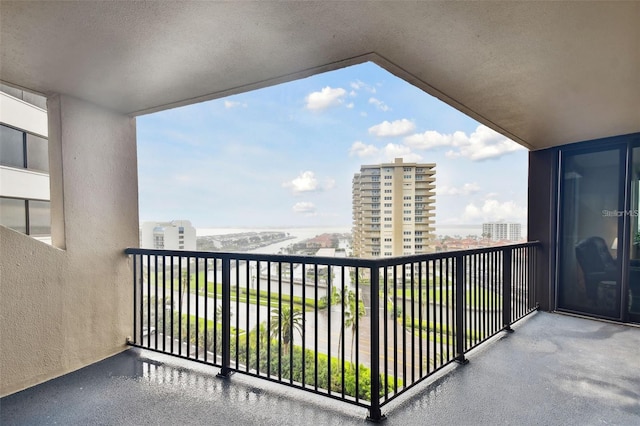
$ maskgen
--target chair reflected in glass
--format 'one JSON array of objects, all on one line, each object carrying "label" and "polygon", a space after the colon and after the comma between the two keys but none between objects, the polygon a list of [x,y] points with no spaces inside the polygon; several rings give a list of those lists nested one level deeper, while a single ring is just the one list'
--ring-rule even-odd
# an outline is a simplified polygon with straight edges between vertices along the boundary
[{"label": "chair reflected in glass", "polygon": [[593,236],[583,240],[576,244],[575,249],[576,257],[583,273],[584,279],[586,297],[590,304],[591,304],[600,311],[607,312],[616,310],[618,289],[618,267],[609,250],[608,246],[603,238],[597,236]]}]

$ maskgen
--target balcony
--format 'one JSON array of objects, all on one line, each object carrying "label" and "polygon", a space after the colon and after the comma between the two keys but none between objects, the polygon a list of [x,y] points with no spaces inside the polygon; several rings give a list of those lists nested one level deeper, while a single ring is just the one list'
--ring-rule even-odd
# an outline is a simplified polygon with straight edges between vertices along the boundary
[{"label": "balcony", "polygon": [[381,421],[383,408],[453,363],[466,363],[466,354],[484,342],[511,328],[512,324],[536,310],[535,293],[535,265],[538,242],[466,251],[381,259],[335,258],[136,249],[125,250],[131,259],[133,314],[132,334],[127,340],[131,346],[219,368],[218,376],[229,377],[234,373],[282,385],[368,410],[370,420]]},{"label": "balcony", "polygon": [[[512,136],[529,149],[529,238],[543,240],[537,254],[535,299],[543,310],[556,310],[559,278],[557,241],[563,237],[557,201],[563,177],[558,168],[568,149],[603,148],[620,145],[628,154],[617,175],[606,168],[593,170],[620,183],[626,209],[638,179],[629,156],[637,146],[639,101],[637,40],[640,9],[635,2],[559,2],[536,8],[516,2],[461,6],[454,2],[408,2],[364,8],[355,2],[245,5],[195,1],[187,7],[162,4],[96,2],[82,5],[60,2],[2,2],[2,81],[49,95],[52,247],[0,227],[1,306],[0,385],[1,424],[76,423],[236,423],[245,424],[354,423],[370,411],[371,400],[360,406],[246,374],[237,374],[225,381],[211,376],[222,368],[134,347],[118,355],[139,316],[140,301],[132,308],[131,263],[121,249],[138,245],[138,188],[135,117],[145,113],[237,93],[371,60],[506,135]],[[403,383],[379,401],[391,424],[539,423],[574,424],[602,423],[639,424],[637,350],[640,345],[637,328],[544,313],[534,313],[514,326],[514,335],[498,330],[486,343],[463,354],[471,365],[446,364],[430,376]],[[154,343],[160,327],[137,328],[131,344]],[[601,206],[587,197],[582,212],[601,212]],[[387,286],[412,275],[387,273]],[[243,365],[232,354],[227,373]],[[630,229],[630,217],[623,217],[618,234]],[[621,258],[628,258],[630,249],[620,238]],[[378,268],[378,286],[383,285],[386,265]],[[242,49],[224,49],[241,39]],[[445,332],[437,343],[453,343]],[[400,372],[385,371],[386,377],[402,377]],[[371,361],[371,354],[362,353],[361,362]],[[294,345],[304,340],[294,332]]]},{"label": "balcony", "polygon": [[[637,424],[640,419],[640,385],[637,372],[637,349],[640,345],[640,329],[621,325],[538,311],[512,327],[516,333],[501,332],[480,348],[467,353],[468,365],[450,364],[426,382],[416,386],[414,392],[388,407],[386,425],[394,425],[455,424],[505,424],[585,424],[604,423],[626,425]],[[244,375],[235,375],[227,381],[216,377],[217,368],[140,349],[132,349],[77,371],[1,399],[0,423],[8,425],[33,424],[293,424],[361,424],[367,410]]]}]

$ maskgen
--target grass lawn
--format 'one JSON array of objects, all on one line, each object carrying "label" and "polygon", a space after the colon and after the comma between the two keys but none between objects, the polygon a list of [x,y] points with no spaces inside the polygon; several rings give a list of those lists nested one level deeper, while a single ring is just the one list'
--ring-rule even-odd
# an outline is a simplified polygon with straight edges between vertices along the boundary
[{"label": "grass lawn", "polygon": [[[466,305],[473,308],[486,306],[489,307],[494,306],[498,307],[502,305],[502,296],[495,292],[482,289],[466,289],[465,296]],[[422,302],[426,303],[427,299],[431,303],[449,302],[451,304],[454,302],[455,294],[454,290],[449,288],[437,289],[430,288],[427,292],[422,290]],[[398,303],[402,302],[403,296],[405,296],[405,301],[410,301],[411,295],[411,289],[401,290],[403,289],[396,289],[396,296]],[[413,295],[416,302],[420,299],[418,293],[415,289]]]}]

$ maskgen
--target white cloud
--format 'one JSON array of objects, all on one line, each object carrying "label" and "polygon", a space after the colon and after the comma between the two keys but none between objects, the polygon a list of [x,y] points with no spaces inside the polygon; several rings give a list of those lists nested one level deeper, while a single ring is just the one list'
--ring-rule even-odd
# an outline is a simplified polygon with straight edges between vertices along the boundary
[{"label": "white cloud", "polygon": [[317,92],[312,92],[305,98],[306,102],[306,108],[313,110],[323,110],[333,106],[339,105],[344,102],[342,99],[347,93],[343,88],[332,88],[328,86]]},{"label": "white cloud", "polygon": [[442,134],[436,131],[427,131],[420,134],[415,134],[407,137],[403,140],[407,145],[417,149],[425,150],[443,146],[448,146],[456,148],[448,151],[445,155],[450,158],[455,158],[464,157],[476,161],[500,157],[508,153],[523,149],[523,147],[489,128],[483,125],[479,125],[474,132],[469,135],[461,131],[454,132],[453,134]]},{"label": "white cloud", "polygon": [[234,108],[237,107],[243,107],[245,108],[249,105],[246,103],[235,101],[224,100],[224,107],[228,109]]},{"label": "white cloud", "polygon": [[365,90],[369,92],[370,93],[376,93],[376,88],[360,80],[356,80],[355,82],[351,82],[350,85],[351,88],[356,91],[361,90]]},{"label": "white cloud", "polygon": [[405,138],[404,142],[408,145],[417,149],[421,149],[425,150],[441,146],[459,146],[460,144],[467,143],[468,137],[464,132],[459,131],[452,134],[442,134],[436,131],[428,131],[412,135]]},{"label": "white cloud", "polygon": [[368,129],[369,134],[374,135],[378,137],[391,137],[402,136],[407,134],[415,130],[415,124],[411,121],[407,119],[400,119],[392,122],[386,121],[386,120],[379,124],[373,126]]},{"label": "white cloud", "polygon": [[373,158],[372,162],[393,162],[395,158],[402,158],[406,162],[418,162],[422,161],[422,156],[416,153],[412,152],[411,148],[403,145],[390,143],[382,148],[379,148],[373,145],[368,145],[360,141],[356,141],[352,145],[349,152],[349,156],[356,156],[362,158],[366,157]]},{"label": "white cloud", "polygon": [[500,202],[494,199],[484,200],[484,202],[481,206],[477,206],[473,203],[469,203],[465,208],[463,215],[463,219],[467,222],[476,222],[480,221],[487,222],[505,221],[524,222],[526,219],[527,212],[525,207],[519,206],[513,201]]},{"label": "white cloud", "polygon": [[380,110],[385,112],[391,110],[391,108],[382,101],[376,98],[372,97],[369,99],[369,103],[374,105]]},{"label": "white cloud", "polygon": [[316,191],[318,188],[318,183],[316,178],[314,172],[310,171],[303,171],[299,176],[295,178],[291,181],[283,183],[282,186],[286,188],[291,188],[292,192],[297,194],[298,193]]},{"label": "white cloud", "polygon": [[344,106],[347,106],[345,107],[350,109],[354,108],[354,103],[352,102],[350,103]]},{"label": "white cloud", "polygon": [[312,215],[315,213],[316,209],[315,205],[313,203],[309,202],[297,202],[292,208],[292,210],[296,213],[304,214],[308,215]]},{"label": "white cloud", "polygon": [[437,195],[450,196],[470,195],[471,194],[476,193],[480,190],[480,186],[475,182],[473,183],[466,183],[461,187],[450,187],[445,185],[441,186],[436,186],[436,191]]},{"label": "white cloud", "polygon": [[367,145],[360,141],[355,141],[352,145],[349,152],[350,156],[367,157],[375,156],[379,153],[379,149],[373,145]]},{"label": "white cloud", "polygon": [[314,172],[310,171],[305,171],[292,180],[282,184],[282,187],[291,189],[294,194],[298,194],[306,192],[310,192],[328,190],[335,188],[336,183],[335,179],[329,177],[325,179],[322,185],[319,184]]},{"label": "white cloud", "polygon": [[413,153],[409,147],[402,145],[397,144],[389,143],[382,150],[385,162],[392,162],[396,158],[403,158],[404,162],[420,162],[423,157],[416,153]]},{"label": "white cloud", "polygon": [[365,117],[369,116],[368,115],[366,112],[362,111],[361,113],[360,111],[360,116]]}]

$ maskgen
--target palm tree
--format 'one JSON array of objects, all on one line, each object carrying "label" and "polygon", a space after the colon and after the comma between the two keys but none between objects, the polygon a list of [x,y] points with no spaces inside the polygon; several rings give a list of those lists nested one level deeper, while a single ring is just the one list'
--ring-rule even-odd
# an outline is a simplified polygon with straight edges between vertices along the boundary
[{"label": "palm tree", "polygon": [[[365,315],[366,311],[363,303],[353,290],[346,289],[343,293],[342,302],[345,308],[344,313],[344,318],[345,318],[343,326],[340,331],[338,350],[338,354],[340,355],[340,347],[342,340],[342,335],[344,328],[351,327],[351,347],[350,356],[352,367],[354,363],[354,347],[355,337],[357,333],[357,327],[361,318]],[[356,321],[356,311],[357,313],[357,317],[358,321]]]},{"label": "palm tree", "polygon": [[283,305],[281,309],[276,308],[272,309],[271,313],[270,334],[272,339],[279,339],[282,343],[282,352],[287,354],[289,345],[293,340],[293,331],[296,330],[302,337],[302,329],[304,325],[302,318],[302,311],[295,309],[291,312],[289,305]]},{"label": "palm tree", "polygon": [[[349,300],[350,320],[348,323],[345,319],[345,326],[351,326],[351,365],[354,366],[354,345],[355,337],[357,333],[357,325],[359,325],[360,319],[363,318],[366,312],[364,304],[358,295],[357,297],[354,291],[349,290]],[[356,321],[356,311],[357,313],[357,321]]]},{"label": "palm tree", "polygon": [[185,268],[178,274],[177,281],[178,286],[177,292],[178,290],[178,297],[175,301],[176,303],[175,310],[181,309],[186,291],[189,280],[190,282],[190,278]]}]

